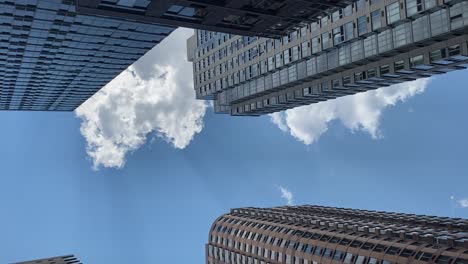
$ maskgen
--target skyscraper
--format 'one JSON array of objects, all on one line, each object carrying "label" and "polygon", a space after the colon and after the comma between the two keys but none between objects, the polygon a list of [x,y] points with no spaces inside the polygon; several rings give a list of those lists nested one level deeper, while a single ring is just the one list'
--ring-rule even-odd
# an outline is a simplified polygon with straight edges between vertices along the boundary
[{"label": "skyscraper", "polygon": [[174,27],[148,22],[141,22],[121,17],[108,17],[83,14],[77,10],[75,1],[71,0],[0,0],[0,110],[72,111],[77,107],[173,31]]},{"label": "skyscraper", "polygon": [[53,258],[40,259],[29,261],[14,263],[12,264],[81,264],[81,263],[77,258],[72,255],[66,255],[68,256],[52,257]]},{"label": "skyscraper", "polygon": [[428,263],[445,264],[468,264],[468,220],[464,219],[408,214],[361,210],[316,206],[288,206],[271,208],[248,208],[232,209],[231,212],[216,219],[210,230],[209,242],[206,246],[206,264],[227,263],[232,264],[239,263],[262,264],[272,263],[303,264],[331,263],[362,264]]},{"label": "skyscraper", "polygon": [[255,37],[244,37],[198,30],[195,36],[188,41],[189,60],[193,62],[194,82],[197,98],[214,100],[215,112],[236,115],[261,115],[336,98],[395,84],[466,68],[468,64],[468,2],[457,0],[360,0],[352,4],[321,17],[318,21],[307,24],[280,39],[271,39]]},{"label": "skyscraper", "polygon": [[93,14],[120,17],[130,17],[139,21],[151,21],[164,24],[215,31],[219,31],[232,34],[272,37],[279,37],[304,22],[311,22],[319,16],[336,8],[344,7],[356,0],[227,0],[217,1],[195,0],[160,0],[156,1],[144,0],[78,0],[78,11]]},{"label": "skyscraper", "polygon": [[275,37],[286,34],[304,21],[312,21],[318,16],[354,1],[354,0],[313,1],[299,0],[249,0],[213,1],[163,0],[154,1],[141,0],[0,0],[0,110],[72,111],[121,72],[162,40],[178,26],[188,27],[239,34]]}]

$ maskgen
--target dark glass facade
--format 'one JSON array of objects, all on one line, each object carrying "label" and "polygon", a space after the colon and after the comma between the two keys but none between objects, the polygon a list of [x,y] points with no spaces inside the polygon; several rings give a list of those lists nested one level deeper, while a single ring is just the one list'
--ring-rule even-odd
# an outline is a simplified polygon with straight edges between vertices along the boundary
[{"label": "dark glass facade", "polygon": [[128,17],[130,13],[133,18],[143,21],[152,21],[164,24],[222,32],[233,34],[270,37],[278,37],[282,36],[304,22],[311,22],[315,20],[326,12],[330,12],[338,8],[344,7],[356,0],[233,0],[160,0],[156,1],[142,0],[78,0],[78,6],[79,10],[87,13]]},{"label": "dark glass facade", "polygon": [[[174,28],[150,22],[139,22],[121,17],[117,18],[88,15],[77,12],[75,0],[0,0],[0,110],[63,111],[71,111],[80,105],[111,80],[172,32]],[[145,1],[136,1],[139,5]]]},{"label": "dark glass facade", "polygon": [[209,242],[206,246],[206,264],[267,264],[271,263],[300,264],[336,264],[340,263],[353,264],[400,264],[407,263],[468,264],[468,220],[466,219],[351,209],[306,205],[308,206],[292,206],[269,208],[246,208],[232,209],[231,212],[216,219],[210,230]]}]

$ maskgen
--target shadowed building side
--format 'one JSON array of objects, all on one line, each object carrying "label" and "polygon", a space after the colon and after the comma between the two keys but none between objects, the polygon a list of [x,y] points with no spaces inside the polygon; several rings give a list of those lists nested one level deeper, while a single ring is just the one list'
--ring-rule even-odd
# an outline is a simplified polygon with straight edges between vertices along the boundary
[{"label": "shadowed building side", "polygon": [[125,18],[130,17],[138,21],[150,21],[163,24],[221,32],[232,34],[271,37],[282,37],[303,23],[316,21],[318,17],[354,2],[356,0],[215,0],[211,1],[201,0],[160,0],[156,1],[144,0],[78,0],[78,10],[85,13]]}]

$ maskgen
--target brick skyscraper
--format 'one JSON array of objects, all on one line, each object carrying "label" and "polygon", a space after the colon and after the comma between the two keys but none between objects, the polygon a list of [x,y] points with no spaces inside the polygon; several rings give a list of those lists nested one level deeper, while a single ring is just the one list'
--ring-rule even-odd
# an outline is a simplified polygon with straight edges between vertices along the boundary
[{"label": "brick skyscraper", "polygon": [[280,263],[293,264],[327,264],[331,263],[362,264],[430,263],[445,264],[468,264],[468,220],[464,219],[408,214],[314,206],[289,206],[270,208],[248,208],[232,209],[231,212],[216,219],[210,230],[209,241],[206,247],[206,264],[226,263],[231,264],[241,263],[254,264]]}]

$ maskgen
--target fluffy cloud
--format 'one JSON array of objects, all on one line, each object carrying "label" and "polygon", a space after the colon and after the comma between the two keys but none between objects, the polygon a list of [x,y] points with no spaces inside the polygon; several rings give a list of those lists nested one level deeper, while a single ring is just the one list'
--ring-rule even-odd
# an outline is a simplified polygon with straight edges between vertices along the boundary
[{"label": "fluffy cloud", "polygon": [[125,163],[126,154],[137,149],[146,142],[147,136],[154,133],[160,138],[172,144],[175,148],[182,149],[188,145],[196,134],[202,130],[206,106],[205,102],[196,100],[193,88],[192,69],[190,63],[186,62],[186,40],[193,34],[193,30],[183,29],[178,29],[152,50],[112,81],[76,110],[76,115],[82,120],[81,131],[87,142],[87,153],[92,158],[95,169],[100,166],[121,168]]},{"label": "fluffy cloud", "polygon": [[281,198],[285,199],[287,203],[287,205],[293,205],[293,196],[292,192],[287,189],[287,188],[280,186],[279,185],[279,189],[281,193]]},{"label": "fluffy cloud", "polygon": [[289,133],[294,137],[305,144],[309,145],[317,141],[327,130],[331,121],[338,120],[353,132],[358,131],[363,131],[369,134],[372,138],[376,139],[382,137],[379,127],[380,118],[384,109],[389,106],[392,106],[401,101],[403,102],[409,98],[423,92],[428,84],[429,79],[420,79],[415,81],[382,88],[350,96],[341,97],[337,99],[300,107],[276,113],[270,115],[271,121],[275,124],[282,130]]},{"label": "fluffy cloud", "polygon": [[461,199],[457,201],[457,205],[463,208],[468,208],[468,198],[464,198],[466,199]]}]

